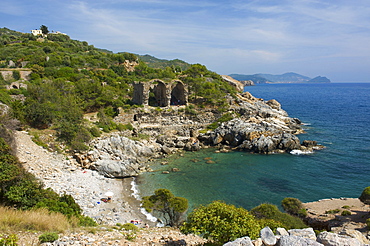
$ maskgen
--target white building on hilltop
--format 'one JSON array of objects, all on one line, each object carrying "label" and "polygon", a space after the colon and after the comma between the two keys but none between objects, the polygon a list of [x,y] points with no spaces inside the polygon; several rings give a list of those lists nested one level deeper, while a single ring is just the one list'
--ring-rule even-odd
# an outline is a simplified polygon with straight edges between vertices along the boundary
[{"label": "white building on hilltop", "polygon": [[31,30],[31,32],[34,36],[43,35],[42,30]]}]

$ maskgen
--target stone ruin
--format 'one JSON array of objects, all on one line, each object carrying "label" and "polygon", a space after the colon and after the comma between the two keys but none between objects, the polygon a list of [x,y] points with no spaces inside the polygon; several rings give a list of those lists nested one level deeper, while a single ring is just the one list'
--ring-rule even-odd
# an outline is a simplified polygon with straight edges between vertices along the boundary
[{"label": "stone ruin", "polygon": [[133,82],[134,91],[133,98],[133,103],[140,105],[158,107],[166,107],[172,105],[177,105],[175,106],[183,105],[187,105],[188,101],[188,92],[187,87],[182,81],[175,79],[168,83],[158,79],[154,79],[147,82]]}]

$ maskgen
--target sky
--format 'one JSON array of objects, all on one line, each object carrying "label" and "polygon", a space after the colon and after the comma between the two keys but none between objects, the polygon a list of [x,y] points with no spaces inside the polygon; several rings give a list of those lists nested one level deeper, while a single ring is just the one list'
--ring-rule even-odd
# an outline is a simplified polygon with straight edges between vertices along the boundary
[{"label": "sky", "polygon": [[309,77],[326,76],[333,82],[370,82],[370,0],[187,0],[52,0],[1,0],[0,13],[0,26],[26,33],[43,25],[47,26],[50,31],[59,31],[68,35],[73,39],[87,42],[96,47],[110,50],[114,52],[129,52],[142,55],[147,54],[163,59],[179,59],[192,64],[199,63],[205,65],[209,70],[222,74],[254,74],[258,73],[281,74],[288,72],[295,72]]}]

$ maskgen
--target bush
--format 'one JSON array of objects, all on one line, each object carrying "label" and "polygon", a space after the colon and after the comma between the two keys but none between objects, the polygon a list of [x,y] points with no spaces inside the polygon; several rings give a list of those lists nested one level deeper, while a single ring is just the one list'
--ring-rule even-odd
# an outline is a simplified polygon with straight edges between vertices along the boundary
[{"label": "bush", "polygon": [[368,218],[367,220],[366,218],[367,229],[370,230],[370,218]]},{"label": "bush", "polygon": [[187,220],[181,228],[180,228],[183,233],[193,233],[215,241],[216,242],[221,244],[243,236],[248,236],[252,239],[259,237],[259,232],[262,227],[253,215],[243,208],[238,208],[233,205],[229,205],[223,202],[216,201],[206,206],[201,206],[196,209],[189,215]]},{"label": "bush", "polygon": [[131,223],[128,223],[124,224],[121,226],[120,227],[125,230],[129,231],[133,231],[135,232],[139,230],[139,228],[135,225]]},{"label": "bush", "polygon": [[0,233],[0,246],[14,246],[18,245],[17,242],[18,242],[18,238],[17,235],[13,234],[6,236],[2,236]]},{"label": "bush", "polygon": [[271,219],[279,222],[282,223],[284,228],[289,229],[294,229],[305,228],[307,227],[301,219],[297,217],[281,212],[276,205],[268,204],[261,204],[251,210],[251,213],[260,219]]},{"label": "bush", "polygon": [[79,220],[78,225],[81,226],[88,227],[93,226],[97,226],[97,224],[92,218],[87,216],[82,216],[82,215],[78,217]]},{"label": "bush", "polygon": [[362,202],[368,205],[370,204],[370,186],[368,187],[366,187],[363,191],[360,197],[359,198],[361,201]]},{"label": "bush", "polygon": [[49,232],[45,233],[39,236],[39,239],[40,243],[52,242],[56,241],[59,237],[57,233],[53,232]]},{"label": "bush", "polygon": [[325,214],[335,214],[340,212],[340,209],[335,209],[326,211],[325,210]]},{"label": "bush", "polygon": [[89,130],[92,136],[95,137],[100,137],[101,135],[101,133],[99,129],[97,128],[99,127],[94,126],[89,129]]},{"label": "bush", "polygon": [[299,200],[300,199],[287,197],[282,200],[281,204],[284,210],[289,214],[301,217],[305,217],[307,216],[307,212],[304,208],[302,202]]},{"label": "bush", "polygon": [[351,214],[351,212],[347,210],[343,210],[341,214],[343,216],[350,216]]}]

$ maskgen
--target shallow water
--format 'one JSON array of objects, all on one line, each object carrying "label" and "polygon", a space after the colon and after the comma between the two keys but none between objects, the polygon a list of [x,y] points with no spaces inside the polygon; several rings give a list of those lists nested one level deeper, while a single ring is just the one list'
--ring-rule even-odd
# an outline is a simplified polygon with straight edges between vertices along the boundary
[{"label": "shallow water", "polygon": [[[308,132],[299,136],[301,140],[307,139],[314,140],[328,147],[311,155],[294,155],[286,154],[264,155],[252,154],[244,152],[220,153],[215,154],[213,149],[185,153],[183,157],[175,156],[168,158],[169,165],[162,166],[158,163],[152,167],[158,172],[144,174],[137,179],[141,195],[151,195],[155,189],[162,188],[170,189],[175,195],[185,197],[189,200],[192,207],[202,204],[206,204],[215,200],[222,200],[249,209],[266,202],[278,205],[284,197],[295,197],[305,202],[332,197],[358,197],[364,188],[370,185],[370,84],[277,84],[275,85],[260,85],[245,88],[255,96],[267,100],[274,99],[278,100],[291,117],[297,117],[307,124],[304,128]],[[181,171],[168,174],[162,174],[162,170],[169,170],[174,167]],[[216,163],[210,164],[206,163],[207,156]]]}]

